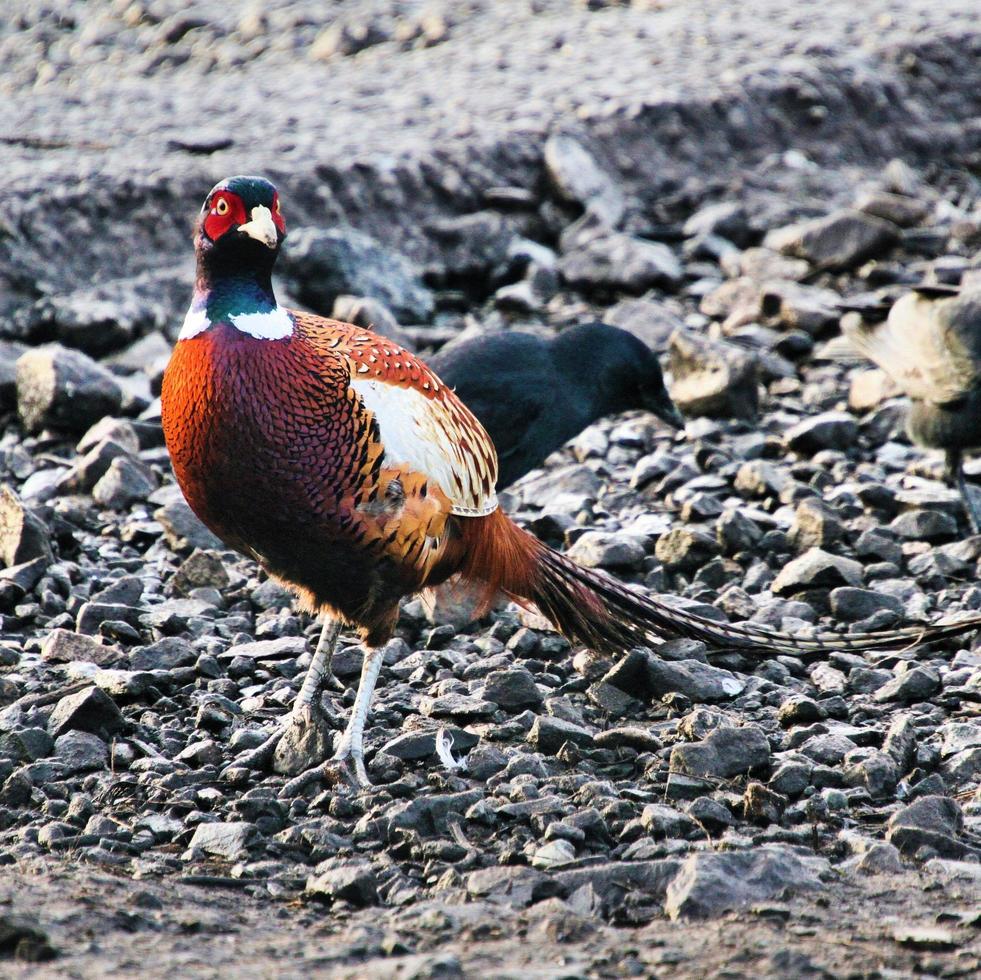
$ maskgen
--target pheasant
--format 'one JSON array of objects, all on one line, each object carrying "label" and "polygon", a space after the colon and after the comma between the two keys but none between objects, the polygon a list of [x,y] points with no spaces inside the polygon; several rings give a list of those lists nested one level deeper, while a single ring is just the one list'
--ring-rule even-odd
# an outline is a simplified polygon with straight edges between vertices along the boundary
[{"label": "pheasant", "polygon": [[547,456],[602,416],[637,408],[647,409],[674,429],[682,428],[685,422],[668,395],[657,355],[632,333],[598,322],[573,326],[546,340],[527,333],[513,332],[486,335],[448,347],[434,355],[429,364],[476,416],[493,441],[498,454],[498,489],[503,489],[541,464]]},{"label": "pheasant", "polygon": [[877,304],[842,307],[861,316],[845,316],[841,327],[850,344],[885,371],[911,399],[906,429],[913,442],[926,447],[945,450],[948,477],[960,490],[972,532],[981,534],[981,514],[971,496],[963,474],[962,457],[964,450],[981,448],[981,289],[962,290],[942,285],[922,285],[899,299],[893,306]]},{"label": "pheasant", "polygon": [[356,628],[367,648],[355,703],[333,756],[285,788],[327,775],[370,787],[364,763],[363,733],[386,642],[393,634],[401,598],[454,576],[480,589],[488,602],[500,592],[534,605],[569,638],[599,651],[650,645],[660,638],[685,636],[765,654],[839,648],[858,650],[896,647],[958,635],[981,624],[981,618],[877,634],[799,638],[745,625],[719,624],[632,590],[599,572],[585,570],[518,527],[500,510],[496,496],[497,462],[493,444],[470,411],[422,361],[384,338],[352,325],[279,306],[271,284],[271,272],[286,232],[277,190],[263,178],[238,176],[221,181],[204,201],[195,237],[197,271],[193,297],[162,384],[163,427],[176,478],[192,509],[228,546],[252,558],[295,591],[306,607],[325,616],[320,638],[289,718],[300,728],[310,724],[319,708],[319,695],[342,624]]}]

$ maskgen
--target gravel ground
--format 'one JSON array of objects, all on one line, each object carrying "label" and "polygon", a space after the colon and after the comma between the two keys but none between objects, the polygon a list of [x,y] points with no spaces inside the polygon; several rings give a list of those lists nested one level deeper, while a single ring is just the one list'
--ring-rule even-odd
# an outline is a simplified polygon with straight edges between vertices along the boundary
[{"label": "gravel ground", "polygon": [[[545,333],[601,317],[661,347],[688,430],[676,437],[639,412],[597,423],[506,495],[513,516],[581,561],[712,615],[790,630],[883,628],[981,607],[981,538],[970,537],[959,496],[943,482],[940,458],[911,447],[903,434],[904,402],[878,372],[845,357],[837,343],[840,299],[921,281],[981,283],[975,8],[877,1],[797,13],[792,5],[608,4],[341,4],[329,30],[310,3],[268,3],[261,14],[214,4],[47,4],[12,3],[0,49],[12,109],[5,121],[0,259],[0,769],[0,972],[5,975],[480,976],[973,976],[981,970],[981,653],[972,637],[945,648],[761,662],[683,641],[604,660],[572,648],[514,606],[462,627],[447,596],[432,613],[410,600],[387,651],[366,748],[375,791],[354,796],[314,785],[299,797],[280,795],[288,776],[241,765],[289,706],[318,631],[282,591],[197,525],[172,482],[155,397],[189,287],[188,224],[208,186],[229,171],[262,170],[282,179],[289,227],[281,290],[317,311],[360,307],[424,354],[473,331],[521,328]],[[334,659],[341,687],[325,698],[333,721],[349,709],[363,651],[349,642]],[[433,751],[442,728],[467,767],[447,773]]]}]

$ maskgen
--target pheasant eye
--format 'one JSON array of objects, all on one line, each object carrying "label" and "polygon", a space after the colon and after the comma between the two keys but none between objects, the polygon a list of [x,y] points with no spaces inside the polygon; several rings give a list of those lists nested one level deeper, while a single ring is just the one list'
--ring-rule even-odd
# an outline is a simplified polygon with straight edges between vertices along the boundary
[{"label": "pheasant eye", "polygon": [[229,209],[228,201],[224,198],[219,198],[215,205],[215,213],[219,215],[224,215],[228,213]]}]

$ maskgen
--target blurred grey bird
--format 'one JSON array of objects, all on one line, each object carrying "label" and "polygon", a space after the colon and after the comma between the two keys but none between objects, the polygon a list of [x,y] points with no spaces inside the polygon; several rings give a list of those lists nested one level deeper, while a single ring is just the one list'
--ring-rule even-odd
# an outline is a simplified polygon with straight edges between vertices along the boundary
[{"label": "blurred grey bird", "polygon": [[852,346],[886,372],[911,399],[906,431],[914,442],[922,446],[945,450],[948,475],[961,493],[973,533],[981,533],[981,515],[966,486],[962,464],[963,452],[981,448],[981,287],[962,290],[943,285],[926,285],[915,289],[894,303],[883,320],[884,308],[875,304],[843,304],[843,308],[861,315],[842,317],[842,330]]}]

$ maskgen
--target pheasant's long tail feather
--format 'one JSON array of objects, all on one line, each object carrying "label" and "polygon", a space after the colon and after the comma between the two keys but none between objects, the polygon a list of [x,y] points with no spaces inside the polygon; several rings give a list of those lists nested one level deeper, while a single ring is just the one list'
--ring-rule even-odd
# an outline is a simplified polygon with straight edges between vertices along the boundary
[{"label": "pheasant's long tail feather", "polygon": [[[541,543],[498,512],[474,537],[464,575],[486,581],[489,592],[503,591],[518,600],[529,600],[568,637],[598,651],[618,650],[673,638],[696,638],[716,648],[742,650],[760,655],[820,653],[841,650],[856,652],[894,650],[952,638],[981,628],[981,615],[975,614],[953,621],[879,632],[846,634],[828,633],[799,637],[747,624],[728,624],[712,620],[634,591],[601,572],[587,569]],[[488,575],[486,569],[495,569],[495,574]]]}]

